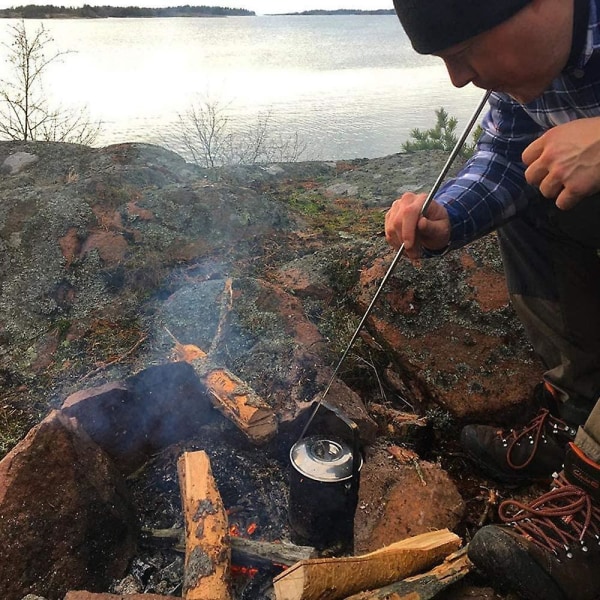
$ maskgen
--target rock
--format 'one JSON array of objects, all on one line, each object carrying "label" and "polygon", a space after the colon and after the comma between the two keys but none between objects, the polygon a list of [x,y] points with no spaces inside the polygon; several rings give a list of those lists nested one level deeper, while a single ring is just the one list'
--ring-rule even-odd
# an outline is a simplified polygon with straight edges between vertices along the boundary
[{"label": "rock", "polygon": [[16,153],[9,155],[3,162],[0,168],[5,172],[12,175],[21,171],[38,161],[38,157],[36,155],[25,152],[16,152]]},{"label": "rock", "polygon": [[0,463],[0,596],[4,600],[20,600],[24,593],[41,593],[50,600],[59,600],[68,590],[79,587],[100,590],[106,589],[113,578],[122,575],[136,548],[136,522],[131,500],[122,478],[106,455],[89,438],[74,420],[54,411],[29,433]]},{"label": "rock", "polygon": [[[543,370],[528,344],[509,304],[502,272],[498,264],[498,251],[493,239],[486,238],[448,256],[415,264],[408,261],[400,261],[369,321],[369,331],[377,342],[383,345],[399,377],[422,411],[436,404],[461,419],[489,419],[521,404],[529,397]],[[361,307],[366,309],[390,262],[375,258],[371,267],[363,270],[355,294]]]},{"label": "rock", "polygon": [[120,470],[125,474],[131,473],[140,467],[155,453],[176,442],[181,441],[196,433],[199,427],[215,417],[211,405],[192,367],[186,363],[179,362],[151,367],[121,382],[115,382],[94,388],[84,389],[69,396],[63,404],[62,409],[67,416],[75,417],[90,436],[112,459]]},{"label": "rock", "polygon": [[[89,322],[99,318],[112,319],[135,318],[141,297],[135,298],[149,280],[158,285],[161,278],[183,259],[192,260],[231,241],[230,247],[250,242],[257,236],[269,235],[276,227],[281,232],[295,225],[295,219],[283,206],[247,188],[232,187],[220,181],[208,182],[202,170],[186,162],[174,153],[146,144],[124,144],[95,149],[78,145],[0,142],[0,161],[13,165],[16,157],[36,155],[37,161],[1,180],[0,245],[3,255],[0,277],[3,293],[0,299],[0,322],[15,343],[36,338],[47,331],[47,320],[63,317],[68,320]],[[17,369],[28,372],[32,365],[21,352]],[[69,297],[57,298],[57,291],[69,288]],[[134,294],[125,300],[121,294],[126,292]]]},{"label": "rock", "polygon": [[335,294],[324,272],[327,266],[326,258],[318,253],[314,253],[294,260],[281,267],[275,275],[279,284],[287,291],[301,298],[317,298],[325,301],[329,301],[333,300]]},{"label": "rock", "polygon": [[[0,439],[3,452],[44,413],[67,397],[59,423],[72,414],[125,474],[133,472],[153,453],[196,433],[208,444],[221,432],[197,426],[216,416],[186,364],[171,364],[175,335],[180,343],[196,345],[259,393],[285,426],[279,442],[284,452],[328,383],[333,369],[394,255],[382,237],[384,210],[404,191],[427,191],[447,158],[443,152],[399,154],[378,159],[200,169],[171,152],[147,144],[120,144],[101,149],[67,144],[0,142],[0,253],[0,326],[2,405],[0,416],[25,413],[20,430]],[[455,444],[456,432],[438,427],[453,416],[463,420],[505,418],[529,392],[542,372],[507,301],[500,259],[493,235],[462,250],[418,265],[401,260],[325,401],[327,405],[352,417],[359,425],[362,442],[371,444],[377,432],[368,410],[373,401],[391,409],[428,415],[434,445],[440,443],[439,430]],[[357,521],[358,540],[366,548],[425,527],[454,526],[461,509],[454,485],[436,464],[418,460],[426,487],[411,464],[400,465],[368,448],[362,488],[364,504]],[[71,441],[68,427],[57,428],[62,432],[53,443],[88,448],[92,443]],[[441,515],[433,514],[431,492],[434,485],[444,502]],[[394,439],[384,422],[375,449]],[[30,499],[25,509],[35,516],[41,507]],[[252,450],[244,450],[245,465],[253,465]],[[84,465],[95,466],[85,451]],[[237,438],[228,428],[230,446]],[[98,591],[84,582],[72,584]],[[231,297],[225,290],[231,277]],[[59,536],[57,548],[66,550]]]},{"label": "rock", "polygon": [[[61,375],[87,358],[93,364],[94,357],[85,344],[107,326],[117,333],[135,324],[144,329],[162,309],[161,299],[185,296],[184,287],[204,284],[209,287],[235,270],[244,314],[231,323],[231,330],[245,329],[244,341],[228,358],[227,367],[244,379],[252,379],[238,370],[263,370],[253,386],[283,411],[314,398],[316,372],[338,358],[327,354],[351,335],[327,325],[327,318],[339,319],[339,325],[358,318],[369,303],[391,257],[389,246],[366,225],[377,219],[382,227],[384,211],[403,189],[426,189],[435,179],[447,156],[441,152],[398,154],[378,159],[236,167],[208,171],[185,162],[180,156],[151,144],[122,144],[94,149],[76,145],[1,142],[0,162],[16,156],[36,156],[36,162],[0,181],[0,250],[5,258],[0,267],[0,340],[7,346],[6,362],[16,374],[34,380],[55,368]],[[492,235],[464,250],[417,266],[402,260],[367,326],[374,343],[390,358],[387,372],[407,391],[407,401],[423,411],[437,404],[462,419],[480,419],[518,405],[539,379],[543,368],[534,357],[507,301],[498,252]],[[269,309],[251,310],[243,296],[257,300],[272,296],[282,314]],[[200,320],[210,319],[204,333],[213,333],[219,314],[204,305]],[[139,357],[137,371],[146,367],[149,359],[164,362],[156,347]],[[117,364],[104,379],[115,381],[130,375],[125,365]],[[278,344],[267,338],[270,321],[278,322]],[[112,348],[133,345],[115,335],[105,343]],[[300,339],[299,348],[279,343],[282,335]],[[159,330],[150,342],[160,347],[164,334]],[[194,329],[190,312],[185,324]],[[276,353],[276,361],[262,359]],[[356,214],[343,213],[350,206]],[[331,190],[344,192],[341,199]]]},{"label": "rock", "polygon": [[445,528],[454,530],[463,516],[465,504],[458,490],[448,475],[439,465],[418,459],[414,462],[408,460],[401,463],[380,445],[370,449],[361,472],[358,506],[355,519],[355,549],[357,553],[366,553],[403,539],[429,531]]}]

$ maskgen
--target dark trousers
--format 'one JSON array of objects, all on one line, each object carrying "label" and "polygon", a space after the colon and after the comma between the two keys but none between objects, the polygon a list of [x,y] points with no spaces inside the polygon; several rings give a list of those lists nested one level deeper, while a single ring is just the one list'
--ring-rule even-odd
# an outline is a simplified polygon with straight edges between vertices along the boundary
[{"label": "dark trousers", "polygon": [[[597,457],[593,460],[600,460],[600,405],[593,411],[600,392],[600,195],[584,199],[573,209],[561,212],[552,201],[540,196],[531,200],[527,209],[498,230],[498,234],[510,297],[530,341],[545,367],[544,378],[560,393],[564,408],[563,419],[581,423],[590,415],[584,428],[597,442]],[[598,412],[595,426],[589,423],[594,412]]]}]

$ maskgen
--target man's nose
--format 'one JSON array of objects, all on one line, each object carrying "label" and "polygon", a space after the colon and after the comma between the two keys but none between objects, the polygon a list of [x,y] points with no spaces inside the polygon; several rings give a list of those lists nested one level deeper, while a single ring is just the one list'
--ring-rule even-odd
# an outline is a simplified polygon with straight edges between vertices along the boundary
[{"label": "man's nose", "polygon": [[444,61],[452,83],[456,87],[461,88],[473,81],[476,75],[475,71],[464,61],[456,60],[456,61],[445,59]]}]

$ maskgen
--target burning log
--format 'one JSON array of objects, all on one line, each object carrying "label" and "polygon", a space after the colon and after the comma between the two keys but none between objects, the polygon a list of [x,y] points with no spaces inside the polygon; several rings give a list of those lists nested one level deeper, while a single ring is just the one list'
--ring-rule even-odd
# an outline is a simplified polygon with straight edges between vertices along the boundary
[{"label": "burning log", "polygon": [[277,431],[277,421],[273,410],[244,382],[225,368],[217,368],[205,370],[203,366],[197,368],[198,363],[204,361],[193,361],[193,365],[210,394],[213,400],[213,405],[228,418],[253,442],[257,444],[264,443],[273,437]]},{"label": "burning log", "polygon": [[178,460],[178,471],[185,523],[186,535],[186,553],[184,571],[183,595],[186,600],[232,600],[228,584],[231,563],[228,533],[228,519],[220,496],[213,477],[209,459],[204,451],[184,453]]},{"label": "burning log", "polygon": [[467,575],[471,569],[472,565],[467,556],[465,547],[446,558],[442,564],[425,573],[396,582],[382,588],[359,593],[346,598],[345,600],[386,600],[390,598],[397,600],[429,600],[435,597],[444,589]]},{"label": "burning log", "polygon": [[277,600],[318,600],[324,598],[328,600],[341,600],[359,592],[379,588],[403,579],[432,566],[459,548],[460,538],[446,529],[409,538],[364,555],[338,558],[324,558],[304,560],[291,567],[274,579],[274,589]]},{"label": "burning log", "polygon": [[210,394],[212,403],[224,416],[233,422],[253,443],[260,444],[265,442],[274,437],[277,431],[277,422],[274,411],[253,389],[224,367],[212,365],[209,354],[192,344],[181,344],[167,328],[166,330],[175,343],[173,354],[176,360],[188,362],[192,366]]}]

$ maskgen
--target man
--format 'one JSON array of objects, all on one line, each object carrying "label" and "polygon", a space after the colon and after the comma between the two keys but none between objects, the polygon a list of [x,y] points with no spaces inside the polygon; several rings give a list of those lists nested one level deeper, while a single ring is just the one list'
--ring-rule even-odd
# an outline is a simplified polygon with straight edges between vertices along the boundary
[{"label": "man", "polygon": [[419,215],[425,195],[407,193],[395,202],[386,217],[386,239],[396,249],[404,242],[407,255],[412,259],[444,253],[497,229],[511,300],[546,371],[540,392],[542,411],[524,430],[506,432],[478,425],[466,427],[460,436],[469,454],[501,480],[519,482],[564,470],[556,476],[551,490],[529,505],[505,501],[498,511],[505,525],[483,527],[469,544],[469,558],[495,580],[515,589],[525,598],[551,600],[592,600],[600,598],[600,401],[600,305],[600,23],[600,0],[393,0],[400,20],[417,53],[437,55],[444,61],[454,86],[472,84],[493,91],[477,152],[459,175],[442,188],[424,216]]}]

